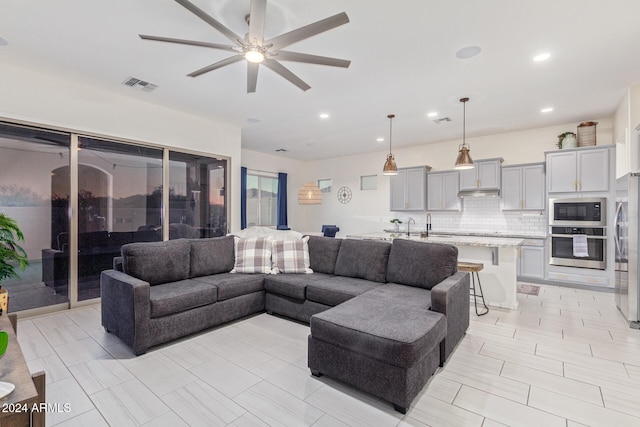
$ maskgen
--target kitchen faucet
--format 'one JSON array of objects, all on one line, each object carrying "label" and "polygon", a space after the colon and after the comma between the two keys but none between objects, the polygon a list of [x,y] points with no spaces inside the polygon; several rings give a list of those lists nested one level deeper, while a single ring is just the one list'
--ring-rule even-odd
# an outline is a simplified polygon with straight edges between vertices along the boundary
[{"label": "kitchen faucet", "polygon": [[415,226],[415,222],[414,218],[410,217],[409,216],[407,223],[407,237],[410,237],[410,225],[412,221]]},{"label": "kitchen faucet", "polygon": [[429,232],[431,229],[431,215],[432,214],[428,213],[426,219],[426,234],[428,238]]}]

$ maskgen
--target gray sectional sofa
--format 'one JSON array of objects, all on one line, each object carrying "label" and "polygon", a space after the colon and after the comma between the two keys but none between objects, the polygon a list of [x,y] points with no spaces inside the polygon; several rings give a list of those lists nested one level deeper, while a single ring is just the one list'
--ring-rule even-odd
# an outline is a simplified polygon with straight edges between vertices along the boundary
[{"label": "gray sectional sofa", "polygon": [[114,259],[114,269],[103,272],[101,277],[102,323],[106,330],[116,335],[139,355],[151,347],[226,322],[263,311],[310,323],[308,363],[313,375],[328,375],[391,402],[398,411],[404,412],[435,370],[441,366],[463,336],[469,324],[469,275],[457,271],[457,250],[455,246],[399,240],[392,242],[340,239],[310,236],[308,246],[311,274],[249,274],[231,273],[235,257],[233,236],[216,238],[128,244],[122,247],[122,257]]}]

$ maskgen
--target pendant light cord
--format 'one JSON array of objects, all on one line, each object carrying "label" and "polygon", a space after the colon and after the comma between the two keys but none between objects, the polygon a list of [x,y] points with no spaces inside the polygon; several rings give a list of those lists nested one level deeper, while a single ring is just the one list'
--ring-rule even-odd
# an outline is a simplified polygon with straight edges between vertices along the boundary
[{"label": "pendant light cord", "polygon": [[460,100],[463,104],[463,142],[462,146],[466,148],[466,102],[470,99],[465,97],[466,98],[461,98]]},{"label": "pendant light cord", "polygon": [[390,124],[389,129],[390,127],[389,135],[390,133],[389,142],[390,147],[389,151],[389,154],[392,155],[392,121],[395,116],[394,114],[390,114],[387,116],[390,120]]}]

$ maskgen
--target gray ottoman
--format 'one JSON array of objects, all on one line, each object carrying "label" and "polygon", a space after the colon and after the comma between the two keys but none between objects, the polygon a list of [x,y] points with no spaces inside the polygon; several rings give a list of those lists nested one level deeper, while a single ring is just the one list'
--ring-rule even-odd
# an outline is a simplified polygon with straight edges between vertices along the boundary
[{"label": "gray ottoman", "polygon": [[367,298],[362,295],[321,313],[313,315],[310,322],[311,330],[308,340],[308,365],[314,377],[325,374],[392,403],[397,411],[404,413],[436,369],[444,363],[444,340],[447,330],[446,318],[440,313],[425,310],[411,309],[386,302],[381,299]]}]

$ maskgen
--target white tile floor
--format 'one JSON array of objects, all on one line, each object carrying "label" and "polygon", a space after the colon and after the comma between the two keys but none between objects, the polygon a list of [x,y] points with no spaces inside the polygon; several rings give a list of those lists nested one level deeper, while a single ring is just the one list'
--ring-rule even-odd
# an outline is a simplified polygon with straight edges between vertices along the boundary
[{"label": "white tile floor", "polygon": [[514,311],[494,309],[487,315],[479,318],[472,314],[468,333],[445,366],[434,375],[405,416],[394,411],[390,405],[325,377],[313,378],[306,367],[307,326],[262,313],[153,350],[137,359],[117,338],[102,331],[98,305],[19,321],[18,337],[31,370],[46,370],[48,403],[70,403],[71,412],[47,413],[47,424],[62,426],[249,426],[499,426],[503,425],[556,426],[600,425],[605,426],[640,426],[640,331],[629,329],[614,305],[614,294],[542,285],[539,296],[518,295],[521,309]]}]

